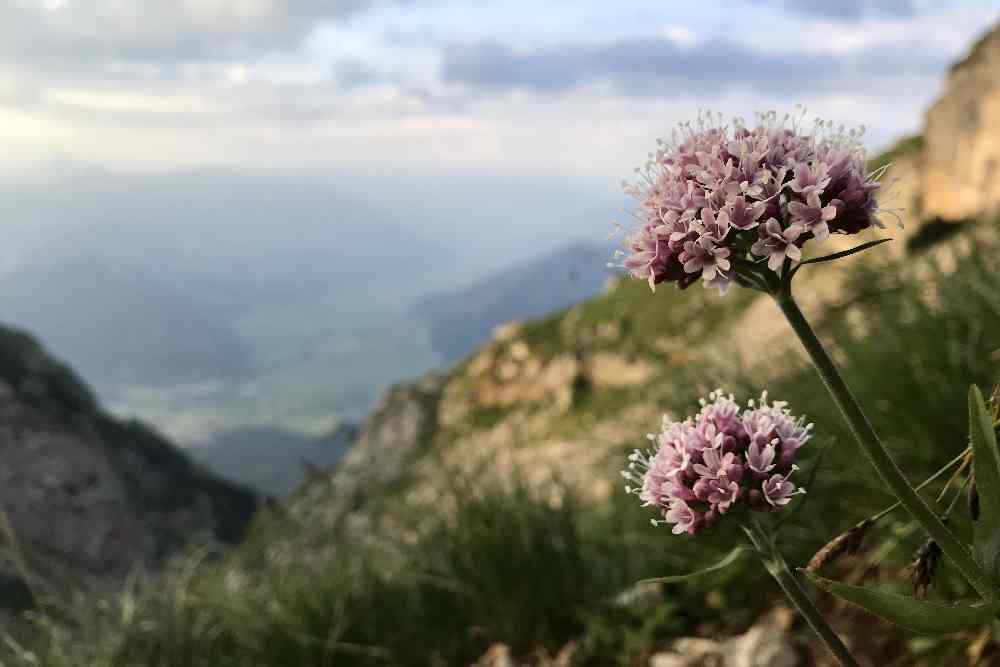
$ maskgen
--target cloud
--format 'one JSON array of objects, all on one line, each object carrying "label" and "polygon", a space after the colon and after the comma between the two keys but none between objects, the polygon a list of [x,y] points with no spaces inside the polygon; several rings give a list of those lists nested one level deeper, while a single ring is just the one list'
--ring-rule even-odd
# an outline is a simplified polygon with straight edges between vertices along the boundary
[{"label": "cloud", "polygon": [[136,2],[117,0],[0,0],[0,56],[22,68],[75,71],[100,70],[109,66],[133,63],[157,64],[246,57],[260,51],[285,46],[295,42],[320,19],[345,19],[375,4],[380,0],[172,0],[154,2]]},{"label": "cloud", "polygon": [[[369,55],[371,38],[351,32],[348,21],[380,5],[405,4],[411,0],[113,0],[0,0],[0,110],[33,113],[50,117],[98,123],[195,124],[255,118],[324,118],[344,105],[344,94],[371,78],[364,57]],[[330,57],[309,53],[311,37],[324,29],[332,30],[342,52]]]},{"label": "cloud", "polygon": [[782,4],[783,8],[790,12],[804,15],[844,21],[855,21],[870,16],[910,17],[918,13],[920,8],[915,0],[785,0]]},{"label": "cloud", "polygon": [[[667,24],[650,15],[618,25],[594,19],[564,29],[527,30],[523,13],[496,6],[490,11],[509,18],[510,25],[469,14],[463,0],[357,0],[336,3],[311,0],[79,0],[0,0],[0,136],[10,155],[0,171],[66,159],[91,160],[121,168],[147,169],[209,165],[255,169],[275,165],[405,167],[419,171],[432,164],[458,169],[534,170],[544,154],[547,168],[589,174],[618,154],[626,172],[650,138],[703,106],[746,115],[758,108],[785,108],[799,101],[841,122],[874,124],[877,139],[917,126],[920,110],[934,94],[945,66],[967,47],[972,32],[996,16],[956,8],[909,17],[876,16],[852,23],[775,11],[741,17],[739,32],[718,30],[721,19],[671,14]],[[599,142],[600,161],[589,154]],[[554,12],[551,21],[574,15]]]},{"label": "cloud", "polygon": [[807,94],[810,90],[843,84],[849,79],[870,79],[881,75],[902,76],[937,72],[948,58],[934,50],[916,49],[909,45],[876,46],[845,53],[762,50],[727,39],[715,39],[684,45],[670,39],[654,37],[638,37],[605,44],[567,44],[541,49],[520,51],[496,42],[457,45],[446,49],[441,76],[448,82],[495,90],[524,89],[546,92],[558,92],[589,83],[609,80],[627,94],[688,96],[728,88],[746,88]]}]

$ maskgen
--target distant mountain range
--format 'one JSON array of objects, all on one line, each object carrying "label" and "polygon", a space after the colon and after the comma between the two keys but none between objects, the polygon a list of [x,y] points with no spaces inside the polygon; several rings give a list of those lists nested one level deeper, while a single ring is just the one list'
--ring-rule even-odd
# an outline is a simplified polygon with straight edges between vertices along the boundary
[{"label": "distant mountain range", "polygon": [[[268,409],[267,422],[300,427],[303,420],[361,416],[387,384],[439,363],[424,335],[414,335],[412,322],[405,322],[404,309],[446,271],[452,251],[391,220],[386,213],[328,182],[270,174],[266,177],[215,174],[149,179],[120,175],[113,178],[85,177],[74,189],[47,198],[28,187],[31,220],[44,219],[36,238],[9,258],[0,280],[0,321],[31,330],[82,373],[119,414],[140,415],[188,442],[195,433],[258,421],[246,417]],[[200,411],[192,428],[191,410]]]},{"label": "distant mountain range", "polygon": [[614,251],[611,245],[575,243],[549,254],[517,263],[481,279],[466,287],[441,292],[420,300],[411,309],[412,314],[428,324],[434,350],[450,363],[462,359],[490,338],[494,327],[507,321],[535,318],[569,306],[596,295],[606,283],[613,271],[606,266]]},{"label": "distant mountain range", "polygon": [[[550,254],[519,263],[490,275],[467,287],[438,293],[420,300],[410,311],[411,327],[421,323],[429,329],[431,344],[439,356],[448,363],[461,358],[489,339],[495,325],[515,319],[531,319],[582,301],[598,293],[612,273],[605,265],[613,250],[602,245],[577,243]],[[339,462],[353,441],[355,433],[347,426],[324,437],[313,438],[285,429],[269,426],[236,427],[216,433],[209,441],[193,445],[190,454],[219,474],[271,495],[285,496],[298,486],[310,470],[316,472],[331,468]],[[391,380],[374,359],[365,363],[365,372],[355,371],[347,356],[331,351],[327,367],[322,365],[314,370],[325,376],[334,371],[346,386],[364,384],[364,377]],[[407,328],[391,351],[399,360],[392,358],[382,360],[396,365],[396,371],[400,372],[402,358],[410,356],[407,346],[413,344],[413,328]],[[374,328],[353,346],[353,350],[364,350],[367,344],[387,335],[382,328]],[[314,386],[315,380],[302,373],[301,380],[306,387]],[[294,360],[295,364],[309,364],[311,356]],[[352,337],[341,331],[341,340],[348,341]],[[390,342],[387,338],[384,348],[389,352]],[[302,402],[311,399],[300,395]]]},{"label": "distant mountain range", "polygon": [[[316,433],[334,418],[360,420],[387,386],[459,358],[499,320],[536,315],[592,293],[593,284],[567,297],[524,308],[492,304],[485,315],[491,322],[472,335],[456,335],[458,349],[435,317],[417,317],[411,306],[423,296],[461,285],[528,253],[525,248],[555,249],[565,233],[556,223],[538,224],[515,211],[529,210],[542,219],[564,214],[573,220],[576,233],[595,237],[614,213],[618,195],[576,180],[454,178],[444,182],[427,175],[319,174],[278,169],[255,173],[212,169],[165,173],[123,173],[82,165],[62,165],[44,178],[0,183],[0,209],[7,226],[5,251],[0,260],[0,321],[31,330],[82,373],[116,414],[140,416],[182,443],[206,442],[213,434],[248,424],[272,424],[298,432]],[[537,284],[520,299],[538,303],[538,290],[573,291],[573,268],[553,273],[559,286]],[[501,204],[482,207],[488,197]]]},{"label": "distant mountain range", "polygon": [[[297,435],[317,432],[336,419],[360,420],[389,385],[461,358],[489,336],[494,326],[508,320],[536,317],[596,294],[608,274],[604,264],[612,250],[581,244],[503,269],[469,286],[435,293],[453,276],[471,278],[480,256],[494,267],[501,256],[487,241],[463,246],[460,252],[438,239],[458,231],[460,223],[436,218],[434,235],[413,221],[428,213],[415,211],[405,225],[368,192],[363,199],[331,182],[270,175],[262,177],[213,173],[151,178],[85,174],[50,193],[42,187],[16,193],[0,188],[0,208],[14,221],[35,229],[0,268],[0,321],[32,331],[61,358],[76,367],[117,415],[141,417],[182,445],[206,445],[194,453],[215,470],[269,493],[284,494],[303,476],[303,459],[324,468],[338,461],[346,443]],[[608,216],[602,207],[583,217],[602,221]]]},{"label": "distant mountain range", "polygon": [[222,476],[272,496],[285,496],[294,490],[309,473],[322,474],[337,464],[357,437],[357,428],[348,424],[341,424],[324,437],[312,438],[275,427],[246,427],[219,433],[208,444],[190,447],[189,453],[195,458]]},{"label": "distant mountain range", "polygon": [[[404,294],[423,276],[438,273],[449,262],[450,250],[397,223],[380,210],[326,183],[290,178],[187,174],[177,176],[167,184],[120,177],[113,181],[97,181],[95,191],[69,211],[51,212],[67,219],[61,228],[22,252],[21,267],[50,266],[85,258],[118,267],[132,267],[155,277],[158,282],[183,295],[188,302],[232,321],[264,307],[315,302],[357,290],[358,285],[375,282]],[[398,281],[397,268],[405,266],[410,281]]]},{"label": "distant mountain range", "polygon": [[70,360],[91,382],[164,384],[209,378],[238,376],[251,368],[250,348],[215,311],[200,306],[184,293],[167,286],[148,272],[98,259],[81,257],[43,266],[32,266],[0,279],[0,320],[30,329],[60,356]]}]

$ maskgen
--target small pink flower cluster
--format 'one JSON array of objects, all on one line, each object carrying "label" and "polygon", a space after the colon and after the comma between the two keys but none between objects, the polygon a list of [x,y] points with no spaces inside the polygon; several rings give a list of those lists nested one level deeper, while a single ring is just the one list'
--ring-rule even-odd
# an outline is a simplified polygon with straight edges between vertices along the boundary
[{"label": "small pink flower cluster", "polygon": [[874,195],[881,173],[865,174],[865,151],[859,141],[862,131],[832,130],[832,124],[818,120],[811,134],[799,134],[797,118],[778,121],[775,112],[758,115],[757,126],[750,128],[737,118],[730,129],[713,116],[701,116],[696,125],[684,124],[674,134],[672,143],[664,143],[639,172],[642,182],[627,187],[627,192],[640,201],[639,225],[626,240],[623,267],[636,277],[647,280],[652,287],[667,280],[684,289],[701,277],[706,287],[717,287],[723,295],[740,273],[740,263],[765,263],[773,271],[778,271],[786,259],[798,262],[806,240],[824,241],[831,233],[854,234],[872,226],[883,227],[876,217],[877,205]]},{"label": "small pink flower cluster", "polygon": [[776,401],[768,403],[766,391],[758,401],[750,400],[742,411],[732,396],[717,390],[701,401],[702,409],[693,417],[677,423],[664,415],[662,433],[647,436],[656,443],[655,451],[636,450],[629,458],[628,468],[622,472],[628,493],[636,493],[646,506],[655,506],[663,517],[662,521],[653,520],[653,524],[673,523],[673,533],[695,533],[714,524],[721,516],[741,505],[756,511],[778,511],[790,502],[792,496],[806,492],[788,479],[797,468],[794,463],[796,451],[811,438],[812,425],[791,415],[784,402]]}]

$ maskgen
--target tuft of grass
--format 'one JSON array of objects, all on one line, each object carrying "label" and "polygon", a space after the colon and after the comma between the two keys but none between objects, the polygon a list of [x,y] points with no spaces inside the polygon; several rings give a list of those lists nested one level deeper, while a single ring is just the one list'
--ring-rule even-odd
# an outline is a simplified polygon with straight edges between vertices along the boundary
[{"label": "tuft of grass", "polygon": [[465,419],[465,423],[473,430],[484,430],[492,428],[499,423],[512,412],[511,408],[507,406],[486,406],[477,404],[469,413]]},{"label": "tuft of grass", "polygon": [[[567,351],[591,351],[606,349],[622,354],[661,358],[664,352],[656,346],[656,341],[667,338],[693,338],[738,317],[758,295],[748,290],[733,290],[724,300],[700,288],[677,289],[670,284],[657,287],[657,300],[651,295],[649,285],[642,281],[622,279],[613,284],[607,293],[545,318],[525,324],[522,336],[531,349],[549,357]],[[617,335],[602,336],[598,328],[610,324],[617,328]],[[665,298],[670,299],[670,307],[663,306]],[[666,297],[659,292],[669,292]]]},{"label": "tuft of grass", "polygon": [[[492,482],[460,477],[430,506],[410,506],[411,511],[424,513],[419,536],[384,537],[378,545],[345,529],[331,555],[318,560],[310,550],[291,550],[278,560],[237,552],[225,563],[211,563],[195,556],[180,560],[164,578],[96,603],[33,616],[30,641],[9,641],[0,651],[0,664],[15,667],[40,664],[53,667],[212,666],[452,665],[472,662],[497,640],[510,645],[516,655],[528,656],[543,648],[553,654],[570,639],[582,638],[579,656],[590,664],[632,664],[655,644],[705,621],[700,590],[672,587],[669,598],[657,595],[650,609],[635,610],[615,599],[638,580],[680,565],[665,554],[665,533],[649,526],[647,516],[630,497],[599,508],[586,504],[581,493],[556,481],[540,487],[518,478]],[[760,609],[760,598],[745,611]]]}]

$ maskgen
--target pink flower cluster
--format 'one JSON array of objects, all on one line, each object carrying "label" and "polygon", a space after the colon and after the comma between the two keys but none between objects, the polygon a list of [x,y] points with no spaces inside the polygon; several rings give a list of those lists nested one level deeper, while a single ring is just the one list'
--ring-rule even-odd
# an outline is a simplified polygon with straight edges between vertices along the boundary
[{"label": "pink flower cluster", "polygon": [[797,262],[801,257],[801,248],[810,238],[823,242],[831,233],[854,234],[872,226],[883,227],[876,217],[877,205],[874,195],[881,173],[865,174],[865,151],[859,142],[862,130],[845,132],[819,120],[810,135],[798,132],[800,117],[778,121],[775,112],[759,114],[756,126],[748,127],[738,118],[731,127],[722,125],[718,117],[701,116],[696,124],[682,124],[669,143],[660,142],[660,148],[638,172],[642,180],[626,190],[640,202],[639,225],[626,240],[623,266],[635,277],[647,280],[652,287],[667,280],[684,289],[701,277],[707,287],[717,287],[723,295],[740,273],[741,263],[765,263],[773,271],[778,271],[786,259]]},{"label": "pink flower cluster", "polygon": [[757,511],[777,512],[790,502],[792,496],[806,492],[789,480],[797,467],[794,463],[797,450],[811,438],[812,425],[791,415],[784,401],[768,402],[766,391],[757,402],[751,399],[742,411],[732,396],[717,390],[701,401],[702,409],[693,417],[677,423],[664,415],[662,433],[647,436],[656,443],[655,450],[637,450],[630,456],[627,469],[623,471],[627,492],[637,494],[645,506],[655,506],[663,517],[662,521],[653,520],[653,524],[670,523],[674,534],[695,533],[714,524],[721,516],[741,506]]}]

